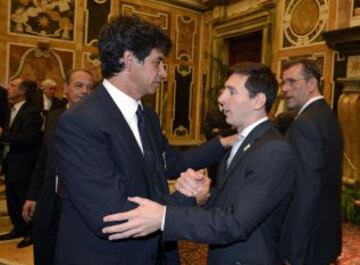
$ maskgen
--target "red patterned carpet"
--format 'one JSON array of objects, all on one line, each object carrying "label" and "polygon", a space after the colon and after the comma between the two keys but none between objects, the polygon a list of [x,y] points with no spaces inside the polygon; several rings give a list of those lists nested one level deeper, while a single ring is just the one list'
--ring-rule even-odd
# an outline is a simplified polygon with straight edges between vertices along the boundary
[{"label": "red patterned carpet", "polygon": [[[342,255],[340,256],[336,265],[360,265],[360,226],[344,223],[343,228],[343,246]],[[198,244],[187,241],[181,241],[179,242],[181,261],[181,265],[206,265],[207,247],[205,244]]]}]

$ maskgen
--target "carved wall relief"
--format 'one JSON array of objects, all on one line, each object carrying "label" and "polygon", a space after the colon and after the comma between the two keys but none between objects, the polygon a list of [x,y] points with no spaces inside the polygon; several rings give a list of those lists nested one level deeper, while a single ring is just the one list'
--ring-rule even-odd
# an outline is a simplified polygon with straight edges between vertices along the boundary
[{"label": "carved wall relief", "polygon": [[76,13],[74,0],[49,0],[45,1],[41,0],[34,0],[32,1],[26,0],[20,1],[11,1],[10,16],[10,33],[23,34],[65,40],[74,40],[74,22]]},{"label": "carved wall relief", "polygon": [[311,44],[323,41],[321,34],[325,29],[328,17],[328,4],[327,0],[287,0],[285,3],[284,27],[283,32],[283,45],[282,43],[283,48],[302,46]]},{"label": "carved wall relief", "polygon": [[102,26],[106,24],[109,18],[111,9],[111,0],[86,0],[85,17],[85,28],[84,43],[89,46],[97,46],[98,37],[101,30]]},{"label": "carved wall relief", "polygon": [[44,79],[49,78],[53,79],[60,85],[57,94],[62,95],[62,85],[67,71],[73,68],[74,55],[72,51],[46,49],[42,49],[35,47],[24,46],[17,44],[10,44],[9,47],[9,80],[18,77],[28,78],[33,80],[40,84]]}]

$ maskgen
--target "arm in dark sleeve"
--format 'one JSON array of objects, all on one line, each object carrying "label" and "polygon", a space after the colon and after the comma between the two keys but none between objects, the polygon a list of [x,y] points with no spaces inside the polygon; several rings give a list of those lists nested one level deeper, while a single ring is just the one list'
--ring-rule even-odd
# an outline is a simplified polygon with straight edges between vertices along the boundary
[{"label": "arm in dark sleeve", "polygon": [[[97,121],[88,117],[74,114],[65,114],[59,119],[55,133],[55,151],[57,160],[59,180],[64,189],[64,200],[69,200],[86,224],[98,237],[107,238],[101,231],[104,226],[103,217],[111,213],[127,211],[136,207],[134,203],[127,201],[129,195],[125,189],[128,178],[117,167],[113,158],[113,154],[111,148],[111,143],[107,133],[100,129]],[[124,158],[119,157],[125,161],[129,161]],[[112,139],[116,141],[120,139]]]},{"label": "arm in dark sleeve", "polygon": [[289,146],[283,142],[275,145],[269,144],[263,146],[249,166],[247,170],[246,182],[228,188],[223,192],[232,192],[236,194],[236,200],[226,205],[209,209],[190,207],[182,207],[168,206],[166,213],[165,226],[163,234],[163,240],[168,241],[182,239],[193,240],[197,242],[203,242],[221,244],[228,244],[237,241],[245,241],[251,234],[271,213],[290,192],[293,181],[291,175],[293,162]]},{"label": "arm in dark sleeve", "polygon": [[29,200],[36,201],[42,189],[44,181],[46,162],[47,164],[46,148],[46,144],[44,140],[34,169],[32,174],[30,187],[29,188],[27,199]]}]

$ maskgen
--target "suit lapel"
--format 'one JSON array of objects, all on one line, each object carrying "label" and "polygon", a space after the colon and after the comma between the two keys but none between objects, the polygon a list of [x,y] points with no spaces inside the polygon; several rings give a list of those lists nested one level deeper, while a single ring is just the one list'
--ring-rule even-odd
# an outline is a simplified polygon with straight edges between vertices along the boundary
[{"label": "suit lapel", "polygon": [[247,154],[256,148],[256,144],[259,139],[265,134],[267,133],[272,126],[269,120],[260,124],[252,130],[248,136],[246,137],[235,155],[228,168],[226,168],[226,161],[228,156],[227,154],[220,165],[221,166],[220,170],[221,176],[219,184],[218,191],[219,191],[224,187],[226,182],[232,177],[237,175],[232,173],[237,169],[244,158]]},{"label": "suit lapel", "polygon": [[99,94],[98,98],[102,101],[102,104],[106,110],[109,115],[110,122],[114,127],[116,126],[115,130],[117,134],[117,138],[121,141],[124,148],[129,156],[133,156],[132,161],[138,161],[146,179],[145,180],[148,184],[148,188],[151,189],[153,185],[159,184],[159,181],[155,181],[153,173],[147,167],[141,150],[138,144],[132,131],[121,112],[118,108],[113,100],[104,87],[102,85],[96,89],[94,93]]},{"label": "suit lapel", "polygon": [[[14,130],[21,119],[21,117],[24,113],[29,103],[27,102],[25,102],[20,108],[15,117],[9,128],[9,131],[13,131]],[[10,116],[11,114],[11,110],[9,114]],[[10,119],[9,117],[9,121],[10,123]]]},{"label": "suit lapel", "polygon": [[139,161],[142,168],[145,171],[146,168],[144,162],[142,153],[140,148],[129,126],[121,112],[118,108],[113,100],[104,87],[102,85],[96,89],[94,93],[101,102],[109,118],[110,124],[115,127],[115,131],[118,135],[118,139],[122,142],[124,147],[127,151],[129,155],[134,156],[134,161]]}]

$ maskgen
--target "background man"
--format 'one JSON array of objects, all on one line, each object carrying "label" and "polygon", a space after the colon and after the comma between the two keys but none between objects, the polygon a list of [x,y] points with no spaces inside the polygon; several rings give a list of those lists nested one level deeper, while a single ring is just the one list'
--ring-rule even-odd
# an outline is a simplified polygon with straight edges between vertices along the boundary
[{"label": "background man", "polygon": [[0,128],[0,140],[5,149],[4,162],[4,167],[6,191],[7,207],[10,218],[14,228],[8,233],[0,236],[0,240],[8,240],[24,236],[24,240],[19,242],[18,247],[24,247],[31,244],[30,232],[30,228],[29,224],[25,223],[21,215],[23,203],[24,204],[30,183],[32,172],[36,162],[41,141],[41,118],[39,110],[31,104],[30,100],[33,81],[26,81],[20,78],[18,78],[10,81],[7,91],[8,98],[12,103],[11,111],[4,128]]},{"label": "background man", "polygon": [[130,210],[135,207],[134,203],[127,201],[127,197],[133,195],[151,198],[157,201],[168,201],[172,204],[194,204],[194,200],[178,193],[170,197],[165,176],[175,176],[188,167],[201,168],[219,160],[225,152],[219,139],[214,139],[206,145],[184,154],[179,154],[172,149],[163,135],[155,112],[141,104],[141,98],[146,95],[153,94],[166,74],[164,66],[164,59],[171,47],[171,40],[159,27],[134,17],[120,16],[111,21],[102,31],[99,41],[99,52],[104,80],[90,96],[60,117],[55,134],[55,144],[58,166],[59,184],[63,189],[62,210],[55,261],[56,264],[118,265],[123,264],[160,264],[161,260],[159,248],[159,233],[139,240],[128,240],[110,243],[101,231],[104,224],[102,220],[103,216],[113,212]]},{"label": "background man", "polygon": [[[209,248],[208,264],[220,264],[224,265],[237,264],[253,264],[282,265],[283,261],[280,252],[280,246],[279,242],[280,232],[289,201],[293,183],[293,162],[290,148],[288,144],[272,125],[267,116],[277,94],[277,82],[275,76],[267,66],[255,63],[242,63],[231,68],[231,74],[225,83],[225,89],[218,101],[223,105],[227,123],[237,128],[239,135],[239,140],[234,145],[230,153],[224,157],[218,169],[217,184],[204,208],[170,206],[165,206],[141,198],[129,198],[129,201],[138,203],[139,207],[129,212],[116,214],[105,217],[103,221],[128,221],[122,224],[112,225],[102,230],[106,233],[117,233],[109,236],[111,240],[129,237],[137,237],[146,235],[162,227],[163,233],[163,240],[185,239],[210,243]],[[192,178],[202,179],[198,172],[189,170],[180,177],[185,178],[183,187],[189,184],[186,179]]]},{"label": "background man", "polygon": [[[56,169],[56,164],[53,143],[53,136],[57,120],[60,116],[68,107],[65,107],[49,112],[47,116],[42,146],[36,166],[32,175],[32,179],[26,202],[23,207],[23,217],[25,221],[29,223],[33,220],[34,261],[35,265],[50,265],[54,264],[54,259],[57,235],[60,218],[61,201],[56,189],[57,184]],[[83,98],[92,92],[93,88],[93,77],[91,73],[84,69],[76,69],[68,72],[64,85],[64,93],[68,100],[68,106],[70,108]]]},{"label": "background man", "polygon": [[55,96],[56,90],[58,85],[57,84],[54,80],[50,79],[46,79],[41,83],[40,88],[42,92],[43,93],[40,93],[41,97],[40,104],[41,110],[45,113],[63,107],[66,103],[65,101],[56,97]]},{"label": "background man", "polygon": [[341,218],[340,199],[342,166],[342,138],[337,120],[333,112],[325,101],[319,90],[321,73],[315,62],[303,59],[286,62],[282,75],[283,84],[282,89],[284,91],[288,107],[297,109],[299,111],[288,133],[288,138],[294,151],[296,162],[296,188],[285,227],[284,242],[285,257],[291,265],[325,265],[335,261],[341,252]]}]

